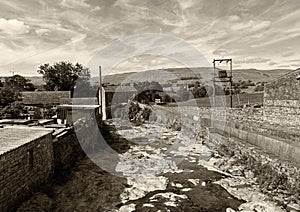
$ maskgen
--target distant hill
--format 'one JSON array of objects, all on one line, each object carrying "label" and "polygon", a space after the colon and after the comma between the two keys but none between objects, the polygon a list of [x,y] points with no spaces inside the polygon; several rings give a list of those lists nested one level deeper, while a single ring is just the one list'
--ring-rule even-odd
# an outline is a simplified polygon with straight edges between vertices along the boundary
[{"label": "distant hill", "polygon": [[[141,72],[137,72],[125,73],[121,74],[107,75],[103,77],[103,82],[117,85],[123,82],[124,80],[129,81],[132,79],[134,81],[140,81],[138,80],[144,81],[148,80],[149,81],[158,81],[162,82],[165,81],[165,82],[176,79],[184,80],[195,79],[199,79],[199,77],[204,70],[210,72],[210,68],[204,67],[202,68],[191,68],[193,69],[185,68],[174,68],[166,69],[150,70]],[[92,81],[92,83],[98,84],[99,82],[99,78],[97,77],[93,77],[91,81]]]},{"label": "distant hill", "polygon": [[254,82],[268,82],[277,78],[294,70],[286,69],[280,69],[266,70],[248,69],[235,69],[237,70],[233,70],[233,75],[234,81],[243,80],[250,80]]},{"label": "distant hill", "polygon": [[[234,69],[233,72],[233,80],[236,81],[243,80],[241,81],[246,81],[250,80],[254,82],[268,82],[290,72],[294,70],[286,69],[263,70],[251,69]],[[155,80],[155,78],[159,78],[159,80],[164,81],[173,80],[168,77],[168,75],[162,76],[161,70],[151,70],[143,72],[136,73],[136,72],[120,74],[110,75],[104,76],[103,82],[112,84],[117,85],[121,83],[128,78],[137,79],[140,75],[141,79]],[[195,68],[191,69],[185,68],[176,68],[164,69],[163,71],[169,73],[174,76],[178,79],[185,80],[190,80],[200,75],[203,70],[209,71],[213,72],[212,68],[205,67],[203,68]],[[99,78],[94,76],[91,80],[93,84],[99,84]]]},{"label": "distant hill", "polygon": [[[136,72],[119,74],[109,75],[104,76],[103,82],[117,85],[121,83],[128,78],[132,78],[137,80],[141,79],[143,82],[145,78],[150,81],[158,79],[162,81],[169,81],[176,78],[185,81],[190,81],[194,78],[200,75],[204,71],[214,71],[209,67],[203,67],[201,68],[194,68],[190,69],[186,68],[172,68],[160,70],[152,70],[141,72]],[[242,80],[245,81],[250,80],[254,82],[267,82],[277,78],[294,70],[286,69],[260,70],[253,69],[233,69],[233,77],[234,81]],[[32,83],[38,86],[44,84],[42,76],[26,76]],[[91,84],[99,84],[99,77],[91,77]],[[0,77],[1,80],[3,81],[5,77]],[[165,72],[169,73],[169,75],[163,73]]]}]

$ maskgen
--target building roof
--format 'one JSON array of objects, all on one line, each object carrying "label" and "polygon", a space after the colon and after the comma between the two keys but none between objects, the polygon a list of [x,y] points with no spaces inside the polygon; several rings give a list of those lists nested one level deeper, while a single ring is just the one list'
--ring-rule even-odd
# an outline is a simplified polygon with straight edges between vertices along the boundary
[{"label": "building roof", "polygon": [[13,124],[26,125],[32,122],[32,120],[22,119],[1,119],[0,122],[0,124]]},{"label": "building roof", "polygon": [[74,105],[97,105],[98,103],[98,99],[95,97],[91,97],[89,98],[72,98],[71,100],[71,104]]},{"label": "building roof", "polygon": [[58,108],[61,109],[67,109],[82,110],[93,110],[100,107],[100,105],[59,105]]},{"label": "building roof", "polygon": [[0,128],[0,155],[1,155],[17,148],[31,142],[32,141],[39,138],[44,136],[53,132],[53,130],[46,129],[40,128],[26,127],[10,126],[12,127],[8,127]]},{"label": "building roof", "polygon": [[22,97],[22,102],[26,105],[43,105],[48,104],[50,105],[61,104],[65,103],[66,104],[70,102],[71,94],[71,92],[69,91],[38,91],[34,92],[23,92],[21,93]]},{"label": "building roof", "polygon": [[112,85],[106,87],[102,87],[105,92],[129,92],[127,93],[132,92],[137,92],[137,91],[134,87],[130,86],[110,86]]},{"label": "building roof", "polygon": [[98,99],[96,97],[93,97],[89,98],[73,98],[71,99],[71,103],[58,105],[58,108],[61,109],[67,109],[84,110],[90,110],[95,109],[100,107],[99,103],[98,105]]}]

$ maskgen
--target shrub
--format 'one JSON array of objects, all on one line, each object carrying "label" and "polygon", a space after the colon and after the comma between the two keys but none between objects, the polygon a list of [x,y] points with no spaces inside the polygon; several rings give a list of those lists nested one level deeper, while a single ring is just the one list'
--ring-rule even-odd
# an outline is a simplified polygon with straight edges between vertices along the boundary
[{"label": "shrub", "polygon": [[136,125],[140,125],[144,123],[145,121],[149,121],[149,118],[151,113],[151,109],[147,108],[148,107],[141,108],[138,103],[131,102],[129,108],[128,112],[128,116],[131,122],[132,122]]},{"label": "shrub", "polygon": [[256,92],[264,91],[264,85],[257,85],[254,90]]}]

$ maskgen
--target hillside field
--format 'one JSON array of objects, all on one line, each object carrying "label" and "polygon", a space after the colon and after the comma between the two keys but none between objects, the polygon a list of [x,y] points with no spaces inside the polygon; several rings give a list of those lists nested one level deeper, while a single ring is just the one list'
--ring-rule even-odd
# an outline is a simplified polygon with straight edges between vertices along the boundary
[{"label": "hillside field", "polygon": [[[233,80],[236,81],[243,80],[241,81],[246,81],[250,80],[256,83],[259,82],[268,82],[273,80],[292,71],[293,70],[285,69],[264,70],[250,69],[237,69],[233,71]],[[195,68],[191,70],[186,68],[174,68],[172,69],[166,69],[162,71],[170,72],[169,73],[174,76],[178,79],[184,80],[188,80],[193,78],[197,78],[197,76],[201,75],[201,71],[205,70],[213,72],[212,68]],[[116,85],[121,84],[125,79],[130,78],[131,74],[135,79],[135,73],[125,73],[121,74],[110,75],[104,76],[104,82]],[[155,78],[160,81],[166,81],[171,80],[167,78],[163,78],[158,70],[149,70],[149,71],[142,72],[148,76],[152,76],[152,80],[155,80]],[[97,84],[100,78],[97,77],[93,77],[91,82]],[[145,75],[144,76],[146,79]]]}]

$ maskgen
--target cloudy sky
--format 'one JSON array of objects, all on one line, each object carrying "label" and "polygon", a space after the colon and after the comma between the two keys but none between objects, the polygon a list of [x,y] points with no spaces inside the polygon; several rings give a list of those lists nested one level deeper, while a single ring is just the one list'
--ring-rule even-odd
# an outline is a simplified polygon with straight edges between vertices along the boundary
[{"label": "cloudy sky", "polygon": [[[127,36],[145,33],[156,33],[167,34],[184,40],[202,53],[207,60],[211,61],[215,58],[233,58],[235,68],[256,68],[267,69],[284,68],[295,69],[300,67],[300,0],[294,0],[25,0],[2,0],[0,4],[0,75],[8,75],[12,72],[25,75],[36,75],[37,68],[40,64],[66,60],[88,64],[95,54],[106,46]],[[134,58],[130,58],[119,66],[115,72],[130,71],[137,71],[143,69],[172,67],[181,65],[166,58],[141,56]],[[178,47],[176,51],[181,51]]]}]

